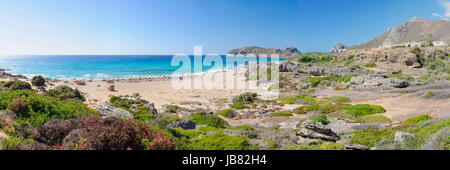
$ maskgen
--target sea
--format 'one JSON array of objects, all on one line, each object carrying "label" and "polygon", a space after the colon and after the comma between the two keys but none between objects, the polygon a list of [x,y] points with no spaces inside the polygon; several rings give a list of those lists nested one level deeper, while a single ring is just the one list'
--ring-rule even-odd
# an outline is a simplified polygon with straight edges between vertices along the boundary
[{"label": "sea", "polygon": [[[218,71],[222,69],[247,65],[251,62],[271,62],[276,60],[271,58],[247,57],[240,57],[223,55],[217,56],[183,56],[161,55],[29,55],[27,56],[0,56],[0,69],[4,69],[9,73],[23,75],[29,77],[37,75],[41,75],[45,77],[59,79],[96,79],[119,78],[130,78],[147,77],[180,74],[195,74],[213,71]],[[278,59],[280,62],[284,59]]]}]

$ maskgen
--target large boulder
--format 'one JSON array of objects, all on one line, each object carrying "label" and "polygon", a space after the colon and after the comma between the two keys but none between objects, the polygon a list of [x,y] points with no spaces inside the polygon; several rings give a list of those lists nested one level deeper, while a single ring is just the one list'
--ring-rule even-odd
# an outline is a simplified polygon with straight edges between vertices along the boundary
[{"label": "large boulder", "polygon": [[169,129],[180,128],[187,130],[194,129],[196,128],[196,123],[191,120],[182,120],[184,121],[173,122],[175,123],[170,123],[168,126]]},{"label": "large boulder", "polygon": [[102,118],[114,117],[119,118],[133,118],[133,115],[129,112],[123,109],[115,107],[111,105],[103,104],[105,105],[100,105],[93,107],[97,110],[101,112]]},{"label": "large boulder", "polygon": [[346,46],[340,43],[338,43],[334,46],[333,47],[331,51],[333,53],[338,53],[346,51]]},{"label": "large boulder", "polygon": [[364,145],[354,144],[345,144],[345,148],[349,150],[370,150],[370,148]]},{"label": "large boulder", "polygon": [[335,142],[335,141],[339,140],[339,136],[328,127],[318,122],[313,121],[309,120],[306,120],[298,125],[297,128],[298,130],[297,135],[302,137],[304,138],[315,139],[319,139],[327,141],[331,141]]}]

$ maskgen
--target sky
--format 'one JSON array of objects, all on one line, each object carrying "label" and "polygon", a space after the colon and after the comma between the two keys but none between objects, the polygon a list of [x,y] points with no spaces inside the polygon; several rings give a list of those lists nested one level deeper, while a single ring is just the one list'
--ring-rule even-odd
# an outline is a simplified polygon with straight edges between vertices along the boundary
[{"label": "sky", "polygon": [[228,50],[248,46],[258,46],[270,48],[283,48],[287,46],[296,46],[303,52],[319,51],[324,52],[330,51],[331,47],[338,42],[348,45],[352,45],[368,41],[383,33],[389,28],[403,23],[416,16],[435,20],[450,18],[450,0],[0,0],[0,54],[53,54],[57,55],[72,54],[193,54],[194,45],[202,45],[204,54],[214,53],[225,54]]}]

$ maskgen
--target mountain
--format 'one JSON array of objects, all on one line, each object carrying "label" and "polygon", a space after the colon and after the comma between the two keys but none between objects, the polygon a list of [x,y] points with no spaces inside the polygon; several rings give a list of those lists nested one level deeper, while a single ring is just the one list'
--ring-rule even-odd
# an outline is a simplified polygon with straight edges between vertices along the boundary
[{"label": "mountain", "polygon": [[391,28],[385,33],[378,37],[365,43],[349,47],[349,49],[368,48],[374,48],[379,47],[385,45],[391,45],[402,44],[412,42],[437,41],[442,41],[450,43],[450,20],[430,20],[423,18],[414,17],[414,18],[398,26]]},{"label": "mountain", "polygon": [[295,47],[287,47],[283,49],[271,48],[264,48],[256,46],[250,46],[242,48],[236,49],[235,49],[228,51],[228,54],[235,55],[244,55],[253,54],[258,56],[258,55],[262,54],[266,54],[270,57],[271,54],[280,54],[280,57],[287,57],[291,56],[295,54],[301,54],[301,52]]}]

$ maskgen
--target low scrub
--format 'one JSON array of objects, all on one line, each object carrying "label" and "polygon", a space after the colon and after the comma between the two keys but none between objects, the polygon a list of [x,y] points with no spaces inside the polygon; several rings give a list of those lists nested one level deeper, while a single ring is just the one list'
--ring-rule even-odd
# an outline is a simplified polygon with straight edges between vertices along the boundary
[{"label": "low scrub", "polygon": [[356,118],[357,119],[352,120],[352,122],[359,123],[390,123],[392,120],[389,118],[385,116],[381,115],[367,115],[369,116],[364,116]]},{"label": "low scrub", "polygon": [[351,101],[350,98],[345,97],[341,96],[335,96],[326,98],[328,100],[332,102],[337,104],[348,103]]},{"label": "low scrub", "polygon": [[363,104],[359,104],[357,105],[349,105],[343,108],[344,111],[345,109],[345,113],[353,116],[358,117],[370,115],[374,114],[385,113],[386,111],[382,106],[376,105]]},{"label": "low scrub", "polygon": [[270,113],[269,116],[272,117],[290,117],[294,115],[292,113],[284,112],[272,112],[274,113]]},{"label": "low scrub", "polygon": [[215,134],[205,135],[202,137],[198,139],[194,139],[191,144],[192,148],[195,150],[252,150],[256,148],[249,143],[249,138],[248,138],[241,136],[229,136],[222,133],[217,133]]},{"label": "low scrub", "polygon": [[300,123],[304,122],[306,120],[310,120],[316,122],[318,122],[322,124],[327,125],[329,122],[326,115],[319,114],[321,115],[314,115],[306,119],[301,120]]},{"label": "low scrub", "polygon": [[426,114],[422,115],[421,115],[407,119],[403,122],[403,124],[408,125],[414,125],[419,126],[423,123],[428,120],[431,120],[432,118],[432,117]]},{"label": "low scrub", "polygon": [[216,113],[218,114],[225,117],[230,118],[232,118],[236,116],[236,112],[232,109],[223,109],[225,110],[221,110]]},{"label": "low scrub", "polygon": [[85,98],[78,89],[74,89],[68,86],[62,85],[64,86],[59,86],[55,88],[48,91],[48,95],[59,99],[62,100],[68,100],[72,99],[81,101],[85,101]]},{"label": "low scrub", "polygon": [[284,104],[294,104],[297,100],[297,98],[295,97],[283,97],[276,99],[276,100]]},{"label": "low scrub", "polygon": [[229,126],[228,122],[227,122],[219,117],[214,115],[202,112],[198,112],[191,115],[190,118],[192,121],[196,122],[197,125],[206,125],[217,128],[226,128]]}]

